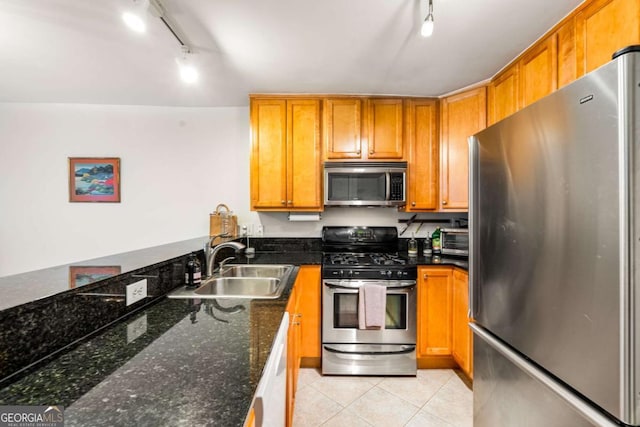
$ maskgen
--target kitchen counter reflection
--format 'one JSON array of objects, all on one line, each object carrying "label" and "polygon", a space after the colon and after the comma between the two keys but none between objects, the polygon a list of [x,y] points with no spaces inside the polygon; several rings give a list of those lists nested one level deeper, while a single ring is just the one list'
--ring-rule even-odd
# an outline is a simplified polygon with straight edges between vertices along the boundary
[{"label": "kitchen counter reflection", "polygon": [[0,277],[0,310],[6,309],[52,296],[68,290],[99,281],[119,274],[123,274],[196,251],[201,250],[208,238],[202,237],[128,252],[89,260],[15,275]]}]

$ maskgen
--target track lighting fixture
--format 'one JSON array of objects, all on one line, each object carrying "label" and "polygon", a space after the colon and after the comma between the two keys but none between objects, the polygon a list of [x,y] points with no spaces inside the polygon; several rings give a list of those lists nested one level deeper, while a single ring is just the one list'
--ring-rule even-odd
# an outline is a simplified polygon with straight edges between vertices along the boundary
[{"label": "track lighting fixture", "polygon": [[421,30],[421,35],[424,37],[430,37],[433,33],[434,28],[433,5],[433,0],[429,0],[428,10],[428,14],[425,19],[422,25]]},{"label": "track lighting fixture", "polygon": [[192,84],[197,82],[199,75],[197,70],[192,62],[190,49],[187,46],[183,45],[180,57],[176,58],[176,63],[178,64],[179,74],[182,81],[188,84]]},{"label": "track lighting fixture", "polygon": [[175,24],[169,18],[166,14],[163,5],[157,0],[132,0],[133,6],[122,14],[122,18],[129,28],[137,32],[142,33],[146,31],[146,23],[149,12],[155,17],[159,18],[179,43],[181,48],[181,54],[175,59],[179,69],[179,75],[184,82],[190,84],[195,83],[198,79],[198,72],[192,61],[193,51],[185,42],[183,37]]}]

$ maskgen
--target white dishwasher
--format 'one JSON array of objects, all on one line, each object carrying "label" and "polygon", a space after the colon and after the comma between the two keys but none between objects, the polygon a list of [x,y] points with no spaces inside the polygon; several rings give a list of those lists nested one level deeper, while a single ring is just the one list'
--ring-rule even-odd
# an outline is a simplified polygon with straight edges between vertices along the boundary
[{"label": "white dishwasher", "polygon": [[284,427],[286,416],[286,378],[287,356],[287,337],[289,322],[289,314],[285,312],[281,323],[275,338],[271,353],[268,358],[261,378],[257,386],[254,403],[255,417],[255,427]]}]

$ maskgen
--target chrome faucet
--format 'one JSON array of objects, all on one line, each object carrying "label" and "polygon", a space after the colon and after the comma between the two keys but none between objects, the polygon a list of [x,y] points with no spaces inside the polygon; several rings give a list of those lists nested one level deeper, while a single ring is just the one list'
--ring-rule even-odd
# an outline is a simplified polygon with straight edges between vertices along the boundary
[{"label": "chrome faucet", "polygon": [[210,252],[206,258],[207,260],[207,266],[206,273],[207,277],[211,277],[215,268],[215,260],[218,253],[221,249],[228,248],[235,248],[236,252],[245,248],[246,246],[241,243],[233,241],[222,243],[218,245],[214,248]]},{"label": "chrome faucet", "polygon": [[[209,271],[208,265],[209,267],[209,259],[214,241],[219,238],[224,238],[231,237],[226,233],[219,233],[221,234],[214,235],[209,238],[205,243],[204,248],[204,257],[205,263],[202,270],[205,272]],[[209,276],[208,274],[207,277]]]}]

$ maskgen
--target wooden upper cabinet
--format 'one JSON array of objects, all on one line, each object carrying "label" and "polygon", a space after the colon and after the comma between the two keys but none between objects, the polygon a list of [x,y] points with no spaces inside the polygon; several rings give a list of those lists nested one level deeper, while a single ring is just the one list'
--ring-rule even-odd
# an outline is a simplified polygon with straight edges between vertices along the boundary
[{"label": "wooden upper cabinet", "polygon": [[322,172],[320,130],[320,100],[303,98],[286,99],[252,98],[250,107],[252,144],[251,153],[251,208],[255,210],[308,211],[317,211],[322,209],[321,186]]},{"label": "wooden upper cabinet", "polygon": [[577,77],[581,76],[610,61],[613,53],[626,46],[640,43],[640,2],[636,0],[593,0],[576,15],[576,45]]},{"label": "wooden upper cabinet", "polygon": [[557,89],[557,36],[554,34],[538,44],[524,54],[520,61],[520,104],[523,108],[551,93]]},{"label": "wooden upper cabinet", "polygon": [[438,209],[438,203],[439,145],[437,127],[437,101],[432,99],[426,100],[406,100],[405,113],[406,128],[405,135],[408,146],[408,178],[406,211],[432,211]]},{"label": "wooden upper cabinet", "polygon": [[287,154],[287,114],[286,101],[277,99],[251,99],[250,109],[252,138],[251,157],[251,205],[253,209],[260,209],[278,207],[285,207],[287,196],[287,172],[286,168]]},{"label": "wooden upper cabinet", "polygon": [[323,128],[325,148],[325,159],[330,160],[360,159],[362,155],[362,126],[363,100],[355,98],[329,98],[324,100],[324,128]]},{"label": "wooden upper cabinet", "polygon": [[322,205],[321,197],[322,167],[321,158],[320,123],[320,100],[312,100],[296,99],[287,102],[287,205],[289,209],[311,210],[318,210]]},{"label": "wooden upper cabinet", "polygon": [[494,79],[488,87],[488,97],[487,108],[488,124],[491,125],[514,113],[519,110],[519,68],[517,63],[502,72]]},{"label": "wooden upper cabinet", "polygon": [[484,86],[444,98],[441,105],[441,144],[440,149],[441,165],[440,182],[441,196],[440,201],[442,210],[452,210],[463,211],[468,209],[468,138],[486,127],[486,88]]},{"label": "wooden upper cabinet", "polygon": [[403,131],[403,99],[393,99],[373,98],[368,101],[368,138],[367,159],[404,159]]},{"label": "wooden upper cabinet", "polygon": [[577,78],[576,55],[576,30],[575,17],[570,17],[557,31],[557,40],[558,70],[557,85],[559,89]]}]

